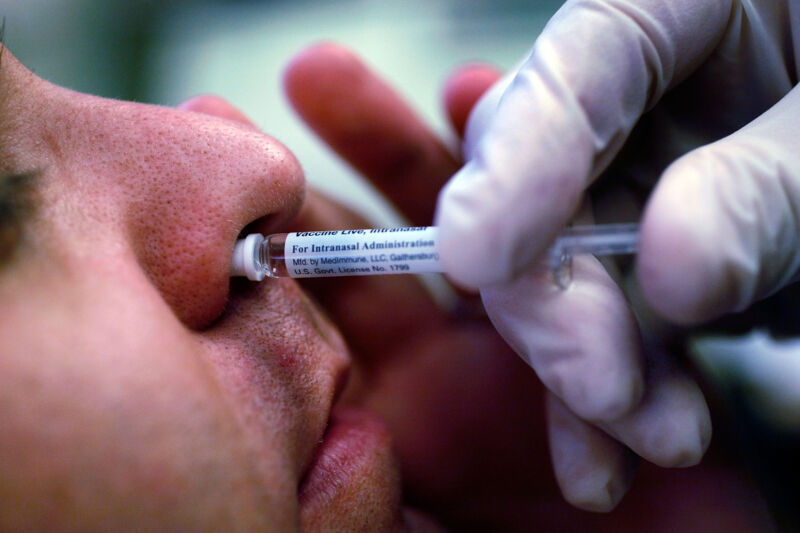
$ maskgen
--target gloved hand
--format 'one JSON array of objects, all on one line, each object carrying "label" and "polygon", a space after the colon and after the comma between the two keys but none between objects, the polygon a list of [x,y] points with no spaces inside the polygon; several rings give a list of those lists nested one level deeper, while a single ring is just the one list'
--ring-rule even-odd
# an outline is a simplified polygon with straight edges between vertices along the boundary
[{"label": "gloved hand", "polygon": [[659,465],[678,466],[698,463],[710,439],[710,421],[703,397],[694,382],[678,369],[658,331],[638,324],[613,276],[594,258],[581,258],[574,264],[574,281],[567,291],[558,290],[535,266],[544,250],[570,221],[594,216],[597,222],[643,218],[637,276],[646,303],[672,322],[695,324],[745,307],[796,280],[800,259],[800,95],[796,88],[800,50],[800,4],[777,0],[569,0],[552,19],[521,66],[487,93],[469,119],[465,142],[466,164],[440,194],[436,222],[441,229],[442,260],[453,280],[479,289],[494,324],[516,351],[529,362],[552,393],[549,402],[551,452],[562,493],[574,504],[589,509],[609,509],[617,503],[630,479],[626,458],[627,449]]}]

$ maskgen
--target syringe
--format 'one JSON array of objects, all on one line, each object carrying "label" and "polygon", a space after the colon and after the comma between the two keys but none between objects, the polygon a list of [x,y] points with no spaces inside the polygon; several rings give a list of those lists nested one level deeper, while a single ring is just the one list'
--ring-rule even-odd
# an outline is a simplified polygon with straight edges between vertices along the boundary
[{"label": "syringe", "polygon": [[[232,276],[245,276],[251,280],[260,281],[267,277],[277,278],[282,277],[302,278],[365,275],[443,273],[439,259],[438,242],[438,227],[403,227],[350,230],[317,231],[274,234],[265,237],[260,234],[252,234],[236,242],[232,264]],[[638,240],[638,223],[569,227],[559,236],[549,250],[547,257],[554,279],[559,286],[566,287],[571,280],[571,257],[577,254],[592,254],[598,256],[629,254],[636,253]]]}]

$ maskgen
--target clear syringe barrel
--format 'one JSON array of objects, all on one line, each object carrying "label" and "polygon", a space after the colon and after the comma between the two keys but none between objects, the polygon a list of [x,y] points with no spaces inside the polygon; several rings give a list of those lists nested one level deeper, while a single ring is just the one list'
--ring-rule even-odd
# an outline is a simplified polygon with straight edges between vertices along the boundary
[{"label": "clear syringe barrel", "polygon": [[[436,273],[444,272],[439,261],[438,242],[438,227],[409,227],[301,232],[268,235],[252,234],[236,243],[232,265],[232,275],[259,281],[267,277],[288,277],[297,278],[366,275]],[[566,229],[550,248],[548,255],[551,268],[558,284],[565,287],[569,281],[571,256],[579,254],[611,255],[636,253],[638,238],[638,224],[609,224],[594,226],[577,226]]]},{"label": "clear syringe barrel", "polygon": [[396,274],[402,273],[413,274],[441,272],[437,241],[438,229],[434,227],[403,227],[348,230],[297,232],[285,234],[275,234],[264,237],[258,234],[250,235],[235,245],[232,275],[246,276],[252,280],[260,280],[266,277],[289,277],[296,278]]},{"label": "clear syringe barrel", "polygon": [[259,251],[259,261],[267,277],[291,277],[286,265],[285,250],[285,245],[287,234],[273,234],[266,237],[261,244]]}]

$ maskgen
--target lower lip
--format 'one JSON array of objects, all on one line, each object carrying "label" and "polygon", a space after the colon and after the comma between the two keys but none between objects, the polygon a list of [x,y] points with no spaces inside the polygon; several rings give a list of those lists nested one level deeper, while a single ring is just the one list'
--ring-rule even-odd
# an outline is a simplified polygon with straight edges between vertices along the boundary
[{"label": "lower lip", "polygon": [[387,485],[399,485],[399,478],[388,431],[381,420],[375,415],[361,410],[337,407],[332,412],[329,426],[306,475],[300,486],[299,500],[302,507],[323,507],[363,484],[365,478],[384,477],[376,485],[391,490]]}]

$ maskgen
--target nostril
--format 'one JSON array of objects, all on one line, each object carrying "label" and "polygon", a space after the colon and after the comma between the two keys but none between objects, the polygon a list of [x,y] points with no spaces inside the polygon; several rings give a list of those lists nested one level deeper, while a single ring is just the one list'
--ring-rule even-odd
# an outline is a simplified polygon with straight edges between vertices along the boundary
[{"label": "nostril", "polygon": [[273,213],[259,218],[247,224],[238,234],[237,239],[241,239],[253,233],[258,233],[266,235],[283,232],[287,223],[291,220],[292,217]]},{"label": "nostril", "polygon": [[228,296],[230,259],[226,250],[226,239],[204,235],[193,234],[184,227],[172,225],[173,232],[141,231],[134,225],[130,236],[142,270],[180,321],[192,329],[202,329],[214,321],[223,312]]},{"label": "nostril", "polygon": [[113,140],[114,154],[131,154],[129,159],[121,155],[93,162],[92,175],[102,175],[113,181],[112,185],[124,189],[126,195],[115,197],[120,202],[128,237],[142,269],[178,318],[192,329],[204,328],[217,319],[225,308],[229,294],[232,251],[237,236],[242,232],[276,233],[299,212],[304,195],[304,179],[301,167],[292,153],[275,139],[234,122],[203,114],[148,106],[100,101],[103,106],[113,106],[117,120],[110,125],[105,121],[98,122],[95,128],[103,128],[107,137]]}]

